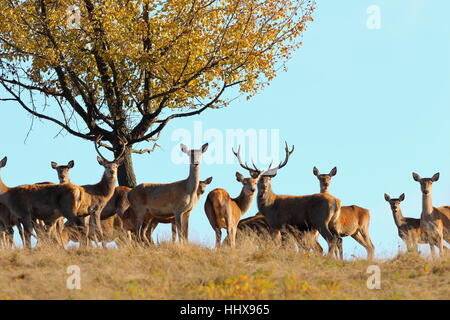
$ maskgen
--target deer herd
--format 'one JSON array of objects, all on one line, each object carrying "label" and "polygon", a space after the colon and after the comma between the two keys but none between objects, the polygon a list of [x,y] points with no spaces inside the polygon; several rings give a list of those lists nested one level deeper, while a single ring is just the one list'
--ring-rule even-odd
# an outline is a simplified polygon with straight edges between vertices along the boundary
[{"label": "deer herd", "polygon": [[[51,167],[57,171],[59,183],[44,182],[13,187],[6,186],[0,177],[0,219],[1,247],[15,247],[13,236],[16,227],[25,247],[31,248],[31,236],[35,236],[38,242],[45,238],[64,246],[70,241],[79,242],[81,246],[88,246],[92,241],[104,243],[117,240],[126,233],[128,241],[135,241],[149,245],[153,244],[152,233],[159,223],[172,223],[172,240],[183,243],[188,240],[189,216],[208,186],[212,181],[212,177],[200,181],[200,164],[202,156],[208,149],[208,144],[204,144],[200,149],[191,150],[181,143],[181,149],[190,159],[189,174],[186,179],[171,183],[142,183],[133,188],[116,186],[117,170],[122,162],[126,144],[125,139],[119,139],[122,149],[113,161],[109,161],[98,151],[101,135],[95,142],[98,163],[105,168],[103,175],[97,184],[80,186],[71,183],[69,172],[75,165],[74,160],[63,166],[51,161]],[[264,170],[258,168],[253,162],[251,167],[241,159],[240,150],[232,150],[242,168],[248,172],[248,178],[236,171],[236,179],[242,186],[241,192],[234,198],[224,189],[216,188],[207,195],[204,206],[205,213],[216,235],[216,248],[222,245],[222,228],[228,232],[225,241],[234,248],[244,230],[251,230],[259,235],[269,235],[278,244],[283,244],[289,234],[296,240],[301,250],[312,250],[320,255],[324,252],[318,241],[319,234],[327,242],[329,255],[343,260],[342,237],[350,236],[366,249],[368,259],[373,259],[375,249],[369,234],[370,210],[354,205],[341,207],[341,201],[329,193],[331,178],[337,174],[336,166],[327,174],[321,174],[315,166],[313,172],[320,184],[320,193],[298,196],[275,194],[270,183],[276,176],[278,171],[287,165],[295,147],[290,150],[286,142],[284,160],[275,167]],[[385,194],[385,199],[390,205],[399,236],[410,250],[418,250],[418,244],[429,244],[433,258],[437,246],[441,257],[447,249],[444,242],[450,243],[450,206],[433,207],[431,198],[432,184],[439,180],[439,172],[431,178],[422,178],[413,172],[413,179],[420,183],[423,205],[420,219],[404,218],[399,205],[405,198],[404,193],[396,200]],[[241,220],[253,203],[255,196],[259,212],[254,216]],[[0,171],[7,165],[7,157],[0,160]]]}]

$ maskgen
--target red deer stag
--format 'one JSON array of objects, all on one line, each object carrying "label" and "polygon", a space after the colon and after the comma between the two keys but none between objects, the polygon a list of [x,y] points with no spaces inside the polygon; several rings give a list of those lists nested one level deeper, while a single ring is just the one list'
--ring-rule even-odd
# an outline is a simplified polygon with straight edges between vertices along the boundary
[{"label": "red deer stag", "polygon": [[277,174],[278,170],[284,167],[287,163],[294,149],[294,146],[290,152],[286,142],[285,152],[286,154],[285,160],[280,163],[277,167],[265,171],[258,181],[258,194],[257,199],[258,209],[266,218],[271,230],[272,237],[280,244],[281,238],[281,230],[285,225],[295,227],[301,231],[308,231],[317,230],[327,242],[329,247],[328,256],[336,254],[336,246],[340,239],[339,235],[336,233],[334,225],[339,216],[341,207],[340,200],[328,194],[316,194],[301,196],[296,196],[278,195],[272,192],[271,181]]},{"label": "red deer stag", "polygon": [[[368,259],[372,261],[374,254],[374,246],[369,236],[370,210],[354,205],[349,206],[342,206],[340,213],[335,226],[340,237],[350,236],[363,246],[367,252]],[[332,177],[336,175],[338,169],[335,167],[331,170],[329,174],[321,174],[315,166],[313,169],[313,173],[318,179],[320,183],[320,193],[328,193],[330,186]],[[338,248],[340,258],[343,259],[343,250],[342,241],[339,241]]]},{"label": "red deer stag", "polygon": [[137,186],[128,192],[128,198],[130,205],[136,216],[134,230],[135,234],[139,240],[144,239],[142,226],[146,215],[150,217],[164,220],[175,216],[176,227],[178,236],[180,242],[185,242],[187,234],[189,214],[197,202],[197,191],[199,183],[200,169],[200,162],[202,154],[207,151],[208,145],[207,143],[197,150],[191,150],[181,143],[181,149],[190,159],[190,167],[189,176],[185,179],[177,182],[161,184],[153,183],[145,183]]}]

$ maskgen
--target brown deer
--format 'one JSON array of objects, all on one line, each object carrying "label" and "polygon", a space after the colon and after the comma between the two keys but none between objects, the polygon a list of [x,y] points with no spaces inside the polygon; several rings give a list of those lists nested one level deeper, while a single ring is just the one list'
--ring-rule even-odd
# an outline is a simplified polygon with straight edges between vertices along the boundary
[{"label": "brown deer", "polygon": [[197,150],[191,150],[181,143],[181,149],[190,159],[190,167],[189,176],[185,179],[177,182],[161,184],[153,183],[145,183],[137,186],[128,192],[128,198],[130,205],[136,216],[134,230],[135,234],[139,240],[143,240],[142,227],[146,215],[158,219],[167,219],[173,216],[175,217],[176,226],[178,237],[180,242],[186,242],[189,213],[197,202],[197,191],[199,183],[200,169],[200,162],[202,154],[207,151],[208,145],[207,143]]},{"label": "brown deer", "polygon": [[[32,246],[30,240],[33,229],[33,218],[39,219],[47,222],[54,221],[62,215],[74,224],[78,226],[82,226],[82,221],[75,214],[81,193],[78,187],[70,184],[45,184],[23,185],[13,188],[7,187],[0,178],[0,202],[8,208],[12,215],[16,217],[19,223],[23,225],[24,231],[24,244],[27,248]],[[0,162],[0,169],[5,167],[7,160],[5,156]]]},{"label": "brown deer", "polygon": [[398,229],[398,234],[400,238],[404,241],[408,251],[413,250],[417,252],[418,248],[418,244],[422,244],[427,243],[425,235],[420,227],[420,219],[407,217],[403,216],[400,206],[401,202],[405,200],[405,193],[401,194],[398,199],[392,199],[389,195],[385,193],[384,195],[385,199],[390,205],[395,223]]},{"label": "brown deer", "polygon": [[[24,245],[31,248],[30,238],[33,230],[33,218],[44,221],[48,225],[55,221],[59,217],[64,216],[68,221],[71,226],[75,225],[81,228],[84,224],[80,218],[89,215],[89,208],[97,206],[101,209],[113,193],[117,169],[121,161],[124,151],[124,147],[117,160],[110,162],[102,157],[98,157],[98,162],[106,168],[101,182],[95,185],[81,187],[71,184],[43,184],[23,185],[13,188],[8,187],[0,180],[0,202],[6,205],[13,215],[17,217],[24,229]],[[0,163],[0,169],[6,165],[7,159],[6,156]],[[95,147],[98,153],[97,144],[102,137],[98,137],[95,142]],[[97,212],[94,218],[100,214]]]},{"label": "brown deer", "polygon": [[[366,249],[369,261],[373,259],[375,249],[369,235],[370,212],[369,210],[355,205],[350,206],[342,206],[339,217],[336,221],[335,227],[340,237],[350,236],[354,239]],[[337,174],[337,168],[335,167],[327,174],[321,174],[315,166],[313,169],[313,173],[318,179],[320,183],[320,193],[328,193],[331,183],[331,178]],[[341,260],[343,258],[343,250],[342,241],[338,241],[338,249]]]},{"label": "brown deer", "polygon": [[[303,232],[292,226],[289,226],[282,229],[281,234],[283,243],[289,236],[293,237],[303,252],[307,252],[311,249],[318,254],[323,255],[323,249],[317,240],[318,235],[318,231],[311,231]],[[262,237],[263,239],[270,235],[270,227],[264,215],[258,212],[256,215],[240,220],[237,227],[236,239],[239,239],[240,236],[252,232],[257,236]],[[228,241],[227,237],[224,241]]]},{"label": "brown deer", "polygon": [[[340,200],[326,193],[324,193],[302,196],[297,196],[277,195],[272,190],[271,181],[277,174],[278,170],[284,167],[287,163],[294,149],[294,146],[290,152],[286,142],[285,152],[286,154],[285,160],[280,163],[277,167],[265,171],[258,181],[258,191],[257,202],[259,212],[263,214],[270,226],[272,236],[279,244],[281,241],[281,230],[283,226],[288,225],[296,227],[301,231],[308,231],[317,230],[327,242],[329,247],[328,256],[336,254],[336,246],[340,238],[335,229],[335,223],[339,216],[341,207]],[[256,170],[260,171],[255,167]]]},{"label": "brown deer", "polygon": [[417,173],[413,173],[413,179],[420,183],[422,194],[422,210],[420,220],[420,227],[425,235],[426,241],[430,247],[432,257],[435,258],[435,246],[439,248],[441,257],[444,255],[444,240],[450,243],[450,206],[433,207],[432,202],[432,183],[439,180],[439,173],[434,174],[431,178],[421,178]]},{"label": "brown deer", "polygon": [[[144,241],[150,244],[154,244],[152,238],[152,234],[155,229],[159,223],[171,223],[172,227],[172,242],[176,242],[177,233],[175,220],[175,216],[168,218],[157,218],[151,217],[147,215],[144,221],[143,225],[144,225],[143,229]],[[125,211],[123,218],[123,227],[125,231],[130,231],[134,230],[134,227],[136,216],[131,208],[130,208]],[[206,189],[206,186],[211,183],[213,178],[210,177],[203,181],[199,181],[199,185],[197,191],[197,201],[199,200],[200,196],[204,194]],[[188,229],[187,231],[188,224],[184,224],[184,232],[186,236],[186,239],[188,239]]]},{"label": "brown deer", "polygon": [[[204,207],[205,213],[210,223],[216,234],[216,247],[220,247],[222,234],[221,229],[225,228],[227,231],[229,243],[231,247],[235,247],[237,226],[242,215],[246,213],[250,207],[252,203],[258,180],[261,174],[254,177],[246,178],[240,173],[236,171],[236,180],[242,184],[242,189],[238,197],[232,198],[226,190],[218,188],[213,190],[208,194]],[[237,154],[233,149],[233,152],[238,159],[240,158],[239,152],[239,148]],[[248,170],[244,165],[244,169]]]}]

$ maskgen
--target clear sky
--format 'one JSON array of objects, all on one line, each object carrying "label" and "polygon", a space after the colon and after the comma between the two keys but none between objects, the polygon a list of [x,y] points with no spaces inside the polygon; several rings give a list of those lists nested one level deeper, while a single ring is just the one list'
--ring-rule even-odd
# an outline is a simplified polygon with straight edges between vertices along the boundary
[{"label": "clear sky", "polygon": [[[433,185],[433,201],[435,206],[450,205],[450,125],[450,21],[448,17],[450,2],[445,0],[358,0],[335,1],[318,0],[314,18],[303,38],[303,46],[289,63],[287,72],[281,72],[269,87],[249,101],[242,99],[233,102],[227,109],[206,111],[201,116],[172,121],[161,135],[159,143],[162,147],[150,155],[135,155],[134,159],[138,182],[172,182],[185,178],[188,173],[188,166],[175,160],[173,151],[180,144],[179,133],[186,132],[194,138],[194,126],[201,126],[203,135],[191,143],[197,149],[203,142],[218,143],[225,153],[226,143],[221,144],[216,134],[222,134],[225,140],[229,129],[260,130],[257,136],[260,146],[265,140],[264,133],[278,130],[275,146],[283,153],[284,139],[296,147],[288,165],[271,181],[274,192],[281,194],[303,195],[319,192],[318,180],[311,174],[314,165],[322,172],[327,172],[336,165],[339,172],[332,182],[331,193],[342,200],[343,205],[356,204],[371,210],[370,233],[378,255],[393,255],[401,244],[389,206],[382,195],[386,192],[394,198],[405,192],[406,200],[401,204],[404,216],[419,217],[421,209],[421,195],[419,184],[411,179],[413,170],[426,178],[440,171],[441,179]],[[1,171],[4,182],[10,186],[41,181],[56,180],[56,172],[50,168],[50,161],[65,163],[74,158],[76,167],[71,172],[73,182],[79,184],[96,183],[100,178],[103,170],[97,163],[92,143],[70,136],[54,138],[59,129],[50,123],[36,120],[29,138],[24,142],[31,119],[29,115],[10,102],[1,103],[0,126],[0,157],[7,155],[9,159],[7,167]],[[234,174],[237,170],[247,175],[235,162],[220,164],[209,161],[201,166],[202,180],[212,175],[214,179],[208,190],[218,187],[225,188],[234,197],[241,191]],[[190,240],[213,246],[214,233],[203,211],[205,195],[192,212],[190,223]],[[381,11],[381,29],[367,28],[367,7],[377,4]],[[365,255],[365,251],[353,239],[345,238],[343,247],[348,258],[351,254]],[[159,225],[156,233],[159,238],[169,239],[170,235],[169,225]],[[258,209],[255,202],[245,217],[255,214]],[[266,160],[252,154],[261,163]]]}]

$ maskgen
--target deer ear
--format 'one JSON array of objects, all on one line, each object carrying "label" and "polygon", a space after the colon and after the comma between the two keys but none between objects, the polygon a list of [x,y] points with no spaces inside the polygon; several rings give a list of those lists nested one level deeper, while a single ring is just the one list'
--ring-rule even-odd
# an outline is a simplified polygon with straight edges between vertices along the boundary
[{"label": "deer ear", "polygon": [[181,151],[189,155],[189,153],[190,149],[185,145],[183,144],[179,145],[181,146]]},{"label": "deer ear", "polygon": [[104,166],[105,162],[104,159],[99,156],[97,156],[97,160],[100,165]]},{"label": "deer ear", "polygon": [[412,175],[414,180],[419,182],[421,178],[420,177],[417,173],[413,172]]},{"label": "deer ear", "polygon": [[51,163],[51,167],[54,169],[56,169],[58,165],[57,163],[52,161]]},{"label": "deer ear", "polygon": [[439,180],[440,173],[436,173],[436,175],[435,173],[431,179],[434,183],[435,182]]},{"label": "deer ear", "polygon": [[213,178],[214,177],[210,177],[206,179],[205,182],[206,184],[210,184],[212,182]]},{"label": "deer ear", "polygon": [[391,199],[391,197],[387,194],[385,192],[384,196],[385,200],[389,202]]},{"label": "deer ear", "polygon": [[201,148],[202,153],[206,152],[208,148],[209,144],[207,143],[205,143]]},{"label": "deer ear", "polygon": [[71,169],[72,168],[74,167],[74,160],[72,160],[68,162],[67,167]]},{"label": "deer ear", "polygon": [[313,174],[316,176],[318,176],[320,173],[318,169],[314,166],[313,170]]},{"label": "deer ear", "polygon": [[401,201],[404,201],[405,197],[405,195],[403,192],[399,197],[400,202]]},{"label": "deer ear", "polygon": [[236,178],[238,182],[243,182],[244,178],[244,177],[241,173],[237,172],[236,173]]},{"label": "deer ear", "polygon": [[5,156],[0,162],[0,168],[6,167],[5,166],[7,162],[7,157]]},{"label": "deer ear", "polygon": [[330,171],[329,175],[331,176],[335,176],[337,172],[337,167],[335,167]]}]

